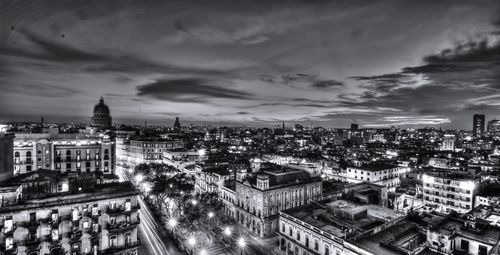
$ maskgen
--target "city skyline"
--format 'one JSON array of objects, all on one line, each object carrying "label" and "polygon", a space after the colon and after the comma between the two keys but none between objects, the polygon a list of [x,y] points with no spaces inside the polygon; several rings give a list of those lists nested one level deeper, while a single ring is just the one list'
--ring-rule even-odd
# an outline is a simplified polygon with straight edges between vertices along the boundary
[{"label": "city skyline", "polygon": [[0,65],[0,121],[37,120],[42,117],[49,121],[89,121],[94,106],[102,95],[110,107],[115,123],[163,123],[180,117],[181,121],[223,123],[239,123],[268,126],[272,123],[305,123],[328,127],[346,127],[355,121],[362,127],[435,127],[471,129],[472,115],[477,112],[486,115],[486,122],[498,116],[500,44],[500,3],[493,1],[470,2],[466,1],[392,1],[372,3],[345,1],[327,2],[290,1],[271,4],[261,1],[235,3],[223,1],[215,3],[172,1],[152,1],[147,6],[135,1],[117,3],[72,1],[65,3],[48,1],[17,3],[2,2],[0,10],[1,22]]}]

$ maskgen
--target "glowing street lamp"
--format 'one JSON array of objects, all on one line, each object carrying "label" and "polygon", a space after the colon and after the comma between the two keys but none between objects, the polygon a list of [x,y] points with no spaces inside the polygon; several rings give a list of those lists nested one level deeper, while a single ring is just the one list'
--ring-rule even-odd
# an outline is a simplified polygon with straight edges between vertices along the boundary
[{"label": "glowing street lamp", "polygon": [[238,245],[240,249],[240,254],[243,254],[243,251],[246,246],[246,242],[244,238],[242,237],[240,237],[237,242]]},{"label": "glowing street lamp", "polygon": [[194,236],[190,236],[187,241],[188,247],[189,245],[191,252],[189,253],[193,254],[194,252],[194,248],[196,244],[196,238],[195,240]]},{"label": "glowing street lamp", "polygon": [[169,218],[168,224],[171,228],[175,228],[176,227],[178,223],[176,219],[172,218],[170,220]]},{"label": "glowing street lamp", "polygon": [[213,212],[209,212],[208,215],[209,220],[210,219],[214,217],[214,213]]},{"label": "glowing street lamp", "polygon": [[138,182],[142,182],[144,180],[144,176],[142,174],[138,174],[135,176],[135,180]]},{"label": "glowing street lamp", "polygon": [[191,201],[192,205],[195,205],[193,206],[197,205],[198,201],[194,199],[192,200]]},{"label": "glowing street lamp", "polygon": [[207,255],[207,251],[205,249],[201,249],[203,250],[200,250],[199,254],[202,255]]},{"label": "glowing street lamp", "polygon": [[228,237],[232,235],[232,231],[230,227],[225,227],[223,233],[224,231],[224,235]]}]

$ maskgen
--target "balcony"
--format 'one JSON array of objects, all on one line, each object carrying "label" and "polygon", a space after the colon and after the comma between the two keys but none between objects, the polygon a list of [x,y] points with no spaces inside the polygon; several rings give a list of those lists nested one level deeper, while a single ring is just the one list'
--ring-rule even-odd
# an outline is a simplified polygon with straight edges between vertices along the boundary
[{"label": "balcony", "polygon": [[25,246],[27,251],[36,251],[40,250],[40,246],[41,240],[38,238],[32,238],[34,239],[30,239],[19,242],[19,246]]},{"label": "balcony", "polygon": [[106,249],[102,254],[115,254],[120,253],[120,254],[128,250],[131,250],[136,249],[141,246],[141,241],[139,240],[135,241],[137,242],[126,243],[125,245],[118,247],[114,247]]},{"label": "balcony", "polygon": [[107,228],[108,232],[113,233],[123,232],[129,230],[136,228],[139,224],[140,222],[138,218],[136,221],[132,222],[125,222],[112,224],[108,224]]}]

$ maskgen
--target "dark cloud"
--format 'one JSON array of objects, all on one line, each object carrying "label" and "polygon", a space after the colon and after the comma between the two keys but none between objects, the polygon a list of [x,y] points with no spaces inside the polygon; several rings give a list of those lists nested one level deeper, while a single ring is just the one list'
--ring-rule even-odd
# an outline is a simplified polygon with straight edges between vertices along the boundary
[{"label": "dark cloud", "polygon": [[143,97],[149,97],[167,101],[182,102],[195,102],[199,103],[204,102],[208,102],[214,98],[245,99],[252,99],[252,94],[242,91],[213,85],[215,81],[203,79],[189,78],[191,79],[159,80],[147,84],[141,85],[137,87],[137,95]]},{"label": "dark cloud", "polygon": [[342,86],[345,84],[339,81],[333,80],[324,80],[322,81],[318,81],[312,84],[311,87],[316,88],[324,89],[338,86]]}]

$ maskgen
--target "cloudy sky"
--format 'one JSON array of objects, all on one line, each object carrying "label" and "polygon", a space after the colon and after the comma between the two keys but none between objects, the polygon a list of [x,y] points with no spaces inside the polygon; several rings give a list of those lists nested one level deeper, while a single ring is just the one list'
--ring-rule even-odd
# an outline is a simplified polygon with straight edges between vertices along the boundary
[{"label": "cloudy sky", "polygon": [[282,121],[312,123],[343,128],[353,121],[364,127],[404,126],[429,126],[471,129],[472,113],[481,112],[491,119],[500,114],[500,1],[411,1],[393,0],[371,1],[305,1],[253,1],[218,0],[212,1],[132,0],[32,1],[0,1],[0,121],[47,119],[55,121],[80,120],[87,121],[100,96],[110,105],[113,117],[117,122],[168,122],[178,115],[182,120],[224,122],[241,122],[258,125],[268,125]]}]

